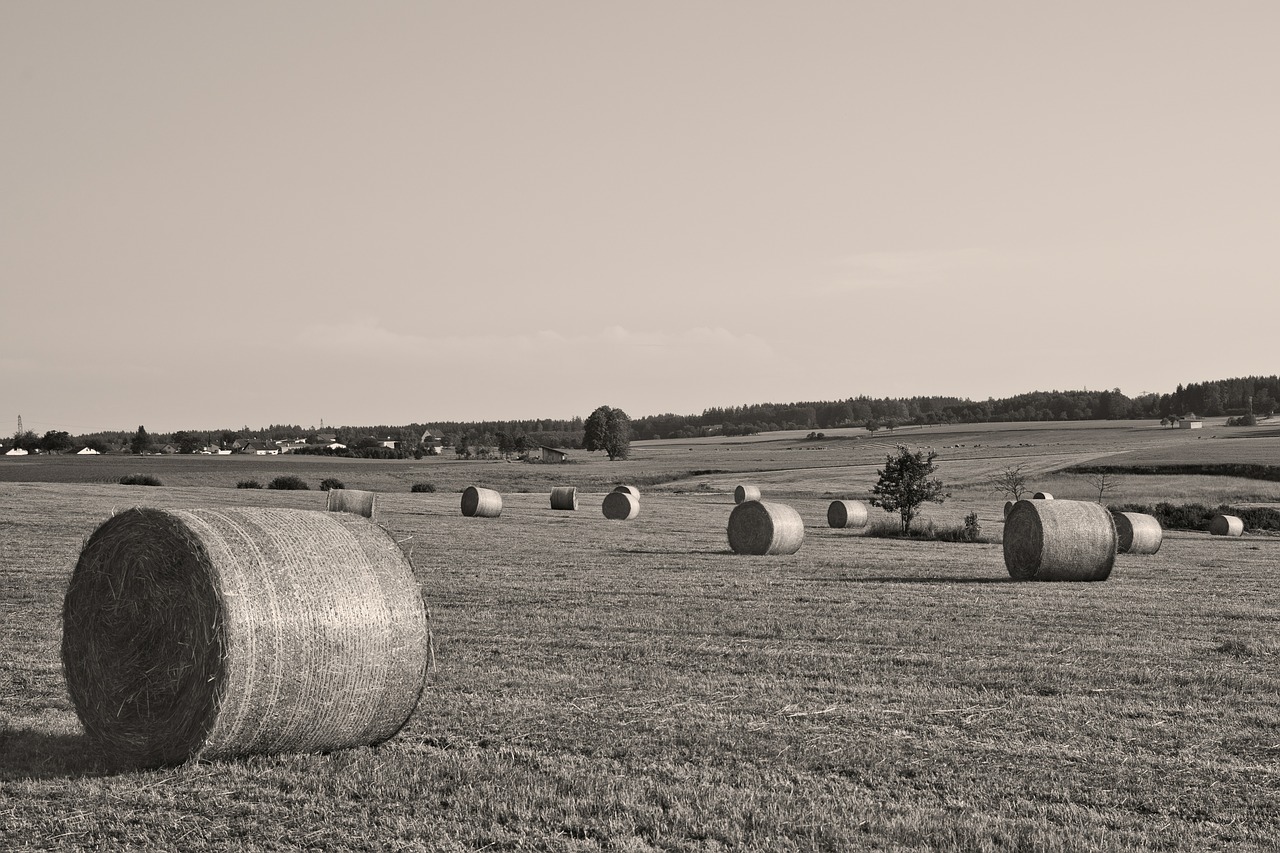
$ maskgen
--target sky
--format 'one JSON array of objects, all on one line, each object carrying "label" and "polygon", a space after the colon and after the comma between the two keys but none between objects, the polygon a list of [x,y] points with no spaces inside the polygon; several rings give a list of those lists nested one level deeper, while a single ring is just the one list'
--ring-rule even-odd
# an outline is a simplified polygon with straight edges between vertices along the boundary
[{"label": "sky", "polygon": [[1272,2],[659,2],[95,3],[0,1],[0,434],[26,429],[166,431],[295,423],[305,426],[575,417],[607,404],[637,416],[753,403],[935,394],[985,399],[1034,390],[1120,388],[1130,396],[1205,380],[1275,372],[1280,221],[1280,5]]}]

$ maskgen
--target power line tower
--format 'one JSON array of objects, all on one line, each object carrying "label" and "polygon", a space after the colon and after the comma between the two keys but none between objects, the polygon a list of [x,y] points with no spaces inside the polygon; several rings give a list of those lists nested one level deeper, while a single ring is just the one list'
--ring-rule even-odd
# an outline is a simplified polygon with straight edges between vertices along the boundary
[{"label": "power line tower", "polygon": [[17,431],[18,435],[23,435],[23,425],[22,416],[18,414]]}]

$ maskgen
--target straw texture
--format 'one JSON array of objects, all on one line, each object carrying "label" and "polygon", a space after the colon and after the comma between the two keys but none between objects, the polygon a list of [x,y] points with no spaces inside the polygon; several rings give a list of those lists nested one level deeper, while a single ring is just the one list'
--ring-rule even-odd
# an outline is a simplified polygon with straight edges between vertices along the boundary
[{"label": "straw texture", "polygon": [[1019,580],[1064,581],[1101,581],[1107,579],[1114,564],[1117,546],[1116,529],[1109,510],[1093,502],[1061,500],[1020,500],[1015,505],[1005,523],[1003,542],[1004,560],[1010,576]]},{"label": "straw texture", "polygon": [[1050,493],[1044,492],[1037,492],[1033,494],[1033,499],[1038,500],[1053,500],[1054,496]]},{"label": "straw texture", "polygon": [[827,513],[828,525],[833,528],[862,528],[866,526],[869,518],[868,508],[865,503],[858,501],[851,501],[837,500],[830,504]]},{"label": "straw texture", "polygon": [[1219,514],[1213,517],[1210,524],[1210,533],[1219,536],[1225,536],[1238,537],[1242,535],[1244,530],[1244,525],[1241,518],[1235,516]]},{"label": "straw texture", "polygon": [[243,508],[178,510],[132,509],[109,518],[89,537],[73,573],[64,603],[62,661],[70,696],[87,733],[100,744],[109,761],[123,766],[151,766],[264,753],[315,752],[380,742],[394,735],[411,715],[425,683],[428,644],[425,606],[408,561],[383,529],[353,514],[279,509]]},{"label": "straw texture", "polygon": [[566,486],[552,488],[550,495],[550,505],[553,510],[563,510],[576,511],[578,508],[578,501],[576,491],[576,487]]},{"label": "straw texture", "polygon": [[735,553],[753,555],[788,555],[796,553],[801,547],[804,537],[804,526],[800,514],[789,506],[777,503],[751,500],[737,505],[731,513],[728,524],[728,536],[730,547]]},{"label": "straw texture", "polygon": [[376,492],[369,491],[342,489],[332,489],[328,491],[327,508],[329,512],[345,512],[371,519],[376,519]]},{"label": "straw texture", "polygon": [[739,485],[735,488],[734,495],[734,499],[735,503],[740,504],[749,501],[759,501],[761,497],[761,492],[759,487],[750,485]]},{"label": "straw texture", "polygon": [[1112,515],[1117,534],[1117,552],[1123,554],[1127,553],[1147,555],[1157,553],[1162,543],[1162,526],[1154,516],[1142,513],[1113,511]]},{"label": "straw texture", "polygon": [[639,499],[640,495],[640,492],[638,488],[630,485],[619,485],[612,491],[619,492],[623,492],[628,493]]},{"label": "straw texture", "polygon": [[615,491],[606,495],[603,501],[602,510],[605,517],[612,520],[630,520],[636,518],[639,512],[639,501],[637,497],[629,492]]},{"label": "straw texture", "polygon": [[502,497],[500,493],[494,490],[469,486],[463,491],[461,499],[461,512],[463,516],[470,517],[495,518],[500,516],[502,509]]}]

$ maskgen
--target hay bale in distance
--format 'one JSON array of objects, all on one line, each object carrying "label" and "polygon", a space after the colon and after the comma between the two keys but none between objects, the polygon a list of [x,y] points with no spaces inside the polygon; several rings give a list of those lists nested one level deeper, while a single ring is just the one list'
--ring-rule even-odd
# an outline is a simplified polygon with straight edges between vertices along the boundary
[{"label": "hay bale in distance", "polygon": [[864,502],[858,501],[837,500],[828,505],[827,518],[829,526],[833,528],[862,528],[867,525],[869,517],[868,507]]},{"label": "hay bale in distance", "polygon": [[327,508],[328,512],[345,512],[371,519],[376,518],[376,492],[350,489],[332,489],[328,491]]},{"label": "hay bale in distance", "polygon": [[409,718],[424,686],[428,655],[426,610],[410,565],[392,538],[376,524],[352,514],[268,508],[165,510],[138,507],[115,515],[98,527],[84,545],[64,599],[62,660],[69,693],[84,728],[116,766],[155,766],[254,754],[317,752],[377,743],[393,736]]},{"label": "hay bale in distance", "polygon": [[463,516],[468,517],[495,518],[500,516],[502,509],[502,497],[500,493],[491,489],[469,486],[463,491],[461,499],[461,512]]},{"label": "hay bale in distance", "polygon": [[1162,526],[1154,516],[1142,513],[1113,511],[1112,516],[1117,530],[1117,551],[1122,554],[1127,553],[1148,555],[1157,553],[1162,542]]},{"label": "hay bale in distance", "polygon": [[638,488],[630,485],[618,485],[613,491],[618,492],[629,493],[639,500],[640,496],[640,492]]},{"label": "hay bale in distance", "polygon": [[639,499],[630,492],[620,491],[615,491],[607,494],[603,501],[602,510],[605,517],[612,520],[630,520],[636,518],[639,512]]},{"label": "hay bale in distance", "polygon": [[1116,528],[1109,511],[1097,503],[1066,500],[1019,500],[1005,521],[1003,540],[1004,561],[1010,576],[1019,580],[1064,581],[1101,581],[1107,579],[1114,564],[1117,547]]},{"label": "hay bale in distance", "polygon": [[1014,501],[1010,500],[1007,500],[1004,505],[1003,512],[1003,517],[1007,519],[1014,506]]},{"label": "hay bale in distance", "polygon": [[1220,514],[1213,517],[1210,524],[1210,534],[1218,536],[1240,537],[1243,533],[1244,529],[1243,519],[1235,516]]},{"label": "hay bale in distance", "polygon": [[550,496],[550,505],[553,510],[559,510],[576,511],[578,508],[578,501],[576,491],[576,487],[569,486],[553,487]]},{"label": "hay bale in distance", "polygon": [[804,537],[804,523],[798,512],[789,506],[778,503],[749,500],[737,505],[731,513],[728,524],[728,536],[730,547],[735,553],[753,555],[788,555],[796,553],[801,547]]},{"label": "hay bale in distance", "polygon": [[750,485],[739,485],[735,488],[734,495],[734,500],[737,505],[748,501],[759,501],[761,497],[761,492],[759,487]]},{"label": "hay bale in distance", "polygon": [[1050,493],[1046,492],[1036,492],[1033,496],[1033,500],[1053,500],[1054,496]]}]

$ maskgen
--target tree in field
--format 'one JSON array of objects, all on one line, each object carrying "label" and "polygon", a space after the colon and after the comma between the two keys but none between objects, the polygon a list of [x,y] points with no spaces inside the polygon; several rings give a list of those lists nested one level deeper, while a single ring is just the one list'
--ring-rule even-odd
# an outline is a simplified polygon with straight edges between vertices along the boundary
[{"label": "tree in field", "polygon": [[181,430],[172,434],[173,443],[178,447],[180,454],[194,454],[200,449],[201,443],[201,436]]},{"label": "tree in field", "polygon": [[989,480],[989,484],[996,493],[1014,501],[1021,500],[1023,495],[1029,490],[1026,477],[1020,465],[1006,469]]},{"label": "tree in field", "polygon": [[943,483],[932,476],[935,470],[934,461],[938,454],[933,450],[912,452],[906,446],[898,445],[896,455],[888,455],[884,469],[878,471],[879,480],[873,488],[870,503],[889,512],[899,512],[902,524],[902,533],[909,534],[911,523],[924,503],[929,502],[941,503],[950,495],[945,492]]},{"label": "tree in field", "polygon": [[140,455],[146,452],[150,446],[150,437],[144,426],[140,425],[130,441],[130,449],[133,454]]},{"label": "tree in field", "polygon": [[73,445],[70,434],[64,431],[48,430],[39,441],[39,447],[43,452],[50,453],[63,453],[72,449]]},{"label": "tree in field", "polygon": [[600,450],[606,452],[611,461],[618,458],[626,459],[629,455],[631,433],[630,420],[624,411],[606,406],[600,406],[585,420],[584,427],[583,448],[589,451]]},{"label": "tree in field", "polygon": [[14,448],[34,452],[40,449],[40,439],[34,431],[29,430],[15,432],[12,439]]},{"label": "tree in field", "polygon": [[1086,481],[1090,486],[1098,491],[1098,496],[1097,503],[1102,504],[1105,496],[1114,493],[1118,488],[1120,484],[1120,479],[1114,474],[1104,471],[1086,477]]}]

